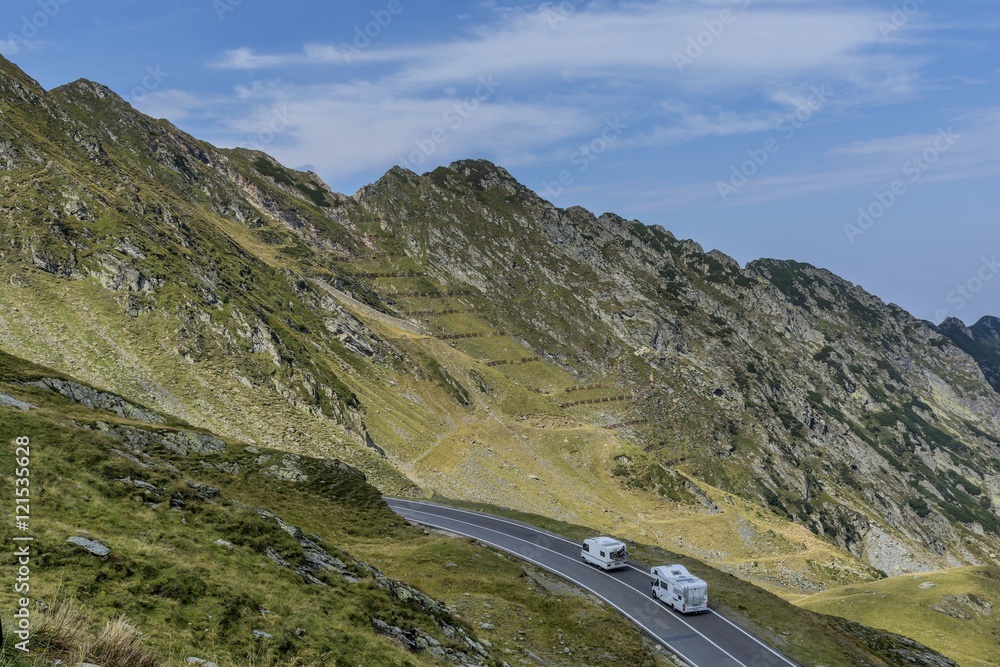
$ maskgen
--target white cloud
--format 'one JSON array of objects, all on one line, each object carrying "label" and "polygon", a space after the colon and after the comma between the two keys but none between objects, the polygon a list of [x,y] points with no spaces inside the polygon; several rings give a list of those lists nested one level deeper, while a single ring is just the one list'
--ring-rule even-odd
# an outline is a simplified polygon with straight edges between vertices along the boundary
[{"label": "white cloud", "polygon": [[224,51],[223,56],[211,65],[222,69],[254,69],[271,68],[294,63],[299,57],[295,54],[280,54],[264,55],[255,53],[252,49],[245,47]]},{"label": "white cloud", "polygon": [[912,134],[881,138],[865,141],[859,141],[833,149],[828,152],[830,156],[854,158],[866,158],[877,157],[881,159],[890,159],[921,152],[928,146],[933,144],[938,135],[935,132],[931,134]]},{"label": "white cloud", "polygon": [[705,112],[694,110],[686,105],[676,108],[677,114],[670,125],[657,124],[651,132],[639,134],[626,144],[631,145],[646,145],[669,144],[692,140],[704,137],[724,137],[773,130],[783,115],[772,111],[745,113],[740,113],[724,110]]},{"label": "white cloud", "polygon": [[[595,122],[589,115],[574,108],[503,100],[503,83],[484,78],[460,87],[455,95],[428,98],[402,94],[388,86],[367,82],[303,87],[271,81],[240,88],[236,99],[245,106],[222,122],[214,140],[224,145],[250,145],[267,151],[288,165],[310,163],[336,186],[336,180],[369,170],[377,170],[401,163],[417,172],[454,159],[487,153],[510,165],[536,159],[534,148],[587,131]],[[276,113],[287,119],[278,132],[268,133]],[[261,133],[270,137],[269,142],[260,142]]]},{"label": "white cloud", "polygon": [[317,43],[306,43],[299,52],[276,53],[272,54],[258,53],[249,47],[243,47],[224,51],[221,57],[210,63],[211,67],[219,69],[253,70],[274,69],[285,67],[316,66],[328,65],[341,66],[376,63],[397,63],[418,57],[423,51],[416,49],[396,49],[392,50],[360,49],[350,44],[344,43],[338,45]]},{"label": "white cloud", "polygon": [[[814,168],[770,175],[753,176],[731,196],[728,205],[746,206],[856,190],[864,194],[885,189],[897,178],[908,185],[942,183],[1000,174],[1000,106],[973,111],[956,117],[933,133],[899,135],[852,143],[828,151],[823,162]],[[692,183],[664,188],[647,187],[626,196],[634,210],[661,211],[706,203],[722,205],[717,181]]]},{"label": "white cloud", "polygon": [[38,39],[27,39],[14,33],[8,33],[7,38],[0,39],[0,52],[6,56],[14,56],[27,51],[37,51],[41,49],[43,45],[42,41]]},{"label": "white cloud", "polygon": [[954,180],[1000,172],[1000,107],[988,107],[967,112],[949,119],[932,132],[894,136],[853,143],[830,150],[827,155],[854,164],[880,165],[887,173],[898,172],[901,165],[914,160],[933,158],[936,152],[941,153],[940,162],[935,158],[933,167],[927,171],[927,180]]},{"label": "white cloud", "polygon": [[[391,74],[400,86],[439,86],[474,78],[485,71],[526,82],[577,82],[612,77],[658,85],[667,84],[693,90],[756,86],[760,83],[811,72],[853,81],[858,71],[899,71],[904,59],[871,48],[884,43],[877,26],[880,15],[872,11],[760,0],[741,10],[742,2],[659,2],[582,8],[566,15],[549,6],[535,11],[512,11],[502,14],[499,24],[481,27],[465,39],[441,41],[403,48],[381,48],[376,40],[356,54],[359,59],[398,66]],[[264,54],[245,48],[227,51],[216,67],[259,69],[304,65],[344,65],[350,61],[343,44],[306,44],[300,52]],[[692,62],[678,70],[677,56],[690,58]]]},{"label": "white cloud", "polygon": [[[629,117],[629,131],[613,144],[615,150],[772,132],[787,114],[811,105],[817,85],[834,91],[821,111],[832,116],[861,108],[912,101],[927,88],[920,71],[927,58],[905,54],[900,32],[887,41],[878,26],[884,13],[846,2],[817,4],[794,0],[659,0],[633,3],[552,4],[533,10],[510,8],[493,12],[493,23],[470,27],[463,37],[398,46],[380,43],[377,37],[360,49],[344,44],[306,44],[296,51],[264,53],[245,47],[224,52],[212,67],[267,72],[271,79],[255,79],[234,88],[233,98],[201,112],[219,117],[215,139],[227,145],[245,143],[268,125],[275,109],[285,105],[293,117],[265,148],[285,162],[314,164],[324,176],[335,179],[404,162],[418,168],[472,155],[485,155],[514,166],[565,158],[579,141],[589,139],[609,116]],[[485,79],[497,82],[497,89],[475,104],[474,114],[455,112]],[[181,115],[191,111],[166,95],[152,99],[165,115],[172,103]],[[882,150],[846,146],[840,151]],[[847,158],[835,152],[826,159]]]}]

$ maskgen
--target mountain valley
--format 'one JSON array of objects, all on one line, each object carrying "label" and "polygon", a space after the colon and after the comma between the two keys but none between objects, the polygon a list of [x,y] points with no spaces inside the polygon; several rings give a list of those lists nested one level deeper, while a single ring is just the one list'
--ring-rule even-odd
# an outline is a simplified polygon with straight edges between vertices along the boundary
[{"label": "mountain valley", "polygon": [[[479,503],[604,532],[692,558],[793,602],[852,586],[877,586],[932,571],[997,572],[1000,532],[1000,320],[925,322],[823,269],[789,260],[761,259],[742,266],[723,253],[614,214],[556,208],[489,161],[463,160],[421,175],[397,167],[351,196],[335,193],[314,173],[291,170],[260,151],[217,148],[136,111],[110,89],[84,79],[47,91],[11,63],[0,58],[0,344],[10,367],[46,370],[6,375],[0,398],[43,405],[47,421],[82,438],[129,440],[128,428],[192,430],[218,439],[240,466],[254,468],[243,452],[263,451],[277,462],[268,479],[293,487],[327,475],[324,460],[364,476],[365,515],[404,542],[397,553],[373,546],[358,524],[347,529],[364,558],[351,574],[377,581],[368,564],[381,557],[402,569],[400,552],[448,553],[451,548],[381,512],[377,493]],[[452,622],[430,602],[417,613],[424,633],[455,652]],[[645,664],[666,664],[633,631],[608,625]],[[253,482],[241,477],[229,491],[239,503],[281,515],[278,506],[253,499]],[[306,498],[290,514],[322,535],[323,518],[305,509]],[[21,410],[9,401],[0,416],[5,433]],[[368,603],[377,608],[394,585],[375,585]],[[84,408],[106,411],[104,436]],[[815,609],[867,622],[835,609],[832,595]],[[93,483],[97,489],[138,472],[133,469]],[[925,635],[914,638],[954,658]],[[885,629],[908,635],[904,622]]]}]

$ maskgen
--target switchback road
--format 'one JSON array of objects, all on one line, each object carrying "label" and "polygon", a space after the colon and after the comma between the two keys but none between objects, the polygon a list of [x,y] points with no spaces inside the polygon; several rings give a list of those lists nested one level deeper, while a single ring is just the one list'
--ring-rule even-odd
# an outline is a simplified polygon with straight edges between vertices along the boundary
[{"label": "switchback road", "polygon": [[642,630],[694,667],[800,667],[715,611],[685,616],[678,614],[650,596],[652,578],[647,571],[631,565],[627,568],[606,572],[581,562],[580,544],[522,523],[478,512],[457,509],[420,501],[386,498],[387,503],[396,512],[411,522],[470,537],[541,567],[593,593],[614,607]]}]

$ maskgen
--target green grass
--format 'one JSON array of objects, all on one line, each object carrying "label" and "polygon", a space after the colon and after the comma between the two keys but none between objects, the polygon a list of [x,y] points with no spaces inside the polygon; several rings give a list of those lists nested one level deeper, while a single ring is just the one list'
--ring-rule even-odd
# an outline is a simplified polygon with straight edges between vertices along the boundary
[{"label": "green grass", "polygon": [[[355,198],[327,193],[311,175],[286,169],[253,150],[217,150],[160,121],[145,119],[113,95],[96,97],[79,84],[49,92],[46,105],[30,105],[8,94],[0,106],[19,152],[41,156],[8,172],[0,192],[16,215],[0,231],[12,249],[0,274],[1,346],[173,415],[182,422],[259,445],[349,461],[385,491],[439,490],[595,522],[593,497],[612,498],[642,515],[633,529],[655,531],[663,516],[681,510],[650,489],[660,481],[643,470],[614,479],[609,451],[626,445],[736,496],[778,509],[818,530],[837,528],[831,514],[861,517],[893,533],[884,511],[921,494],[902,483],[922,476],[945,488],[956,480],[932,475],[912,451],[917,440],[934,447],[973,485],[994,466],[980,435],[961,424],[974,416],[961,407],[991,392],[979,377],[923,343],[927,329],[909,322],[901,339],[902,312],[880,308],[853,287],[800,263],[763,260],[739,274],[723,262],[655,228],[609,216],[597,221],[583,209],[553,210],[485,161],[468,161],[421,178],[395,170]],[[341,312],[308,286],[307,276],[318,276],[383,311],[393,292],[470,290],[460,298],[397,300],[397,311],[468,308],[470,312],[425,318],[428,330],[455,333],[506,331],[506,337],[400,343],[401,331],[371,325],[372,359],[351,353],[328,328]],[[951,521],[974,554],[994,547],[995,533],[980,538],[961,526],[972,517],[993,532],[995,511],[968,490],[924,501]],[[915,378],[926,368],[956,389],[925,398],[934,418],[891,403],[915,392],[883,358],[898,358],[901,351],[912,358]],[[643,394],[641,402],[560,409],[557,398],[536,394],[596,381]],[[142,296],[104,288],[97,277],[108,254],[133,265],[158,286]],[[511,483],[537,473],[551,474],[545,488],[486,486],[460,466],[463,456],[482,456],[494,449],[489,476]],[[829,447],[830,468],[813,467],[814,486],[827,485],[812,501],[845,505],[826,514],[805,502],[795,469]],[[887,458],[884,476],[875,464],[844,472],[857,449],[834,438],[850,429],[849,440]],[[940,545],[908,537],[923,534],[916,523],[895,535],[926,559],[940,559]],[[807,428],[800,397],[808,390],[807,401],[823,413],[829,435]],[[869,395],[908,429],[864,419]],[[480,361],[537,356],[550,361],[487,368]],[[61,208],[70,192],[89,209],[81,219]],[[389,454],[384,460],[363,448],[365,428]],[[600,425],[648,417],[643,426],[611,432]],[[420,272],[425,276],[364,278],[364,272]],[[62,406],[81,424],[96,418],[83,409]],[[51,274],[34,267],[32,252],[51,260]],[[143,253],[142,260],[119,248],[125,238]],[[840,480],[851,480],[848,493],[836,493]],[[47,93],[15,74],[40,97]],[[142,315],[125,312],[138,299]],[[725,543],[732,533],[704,538]],[[93,141],[106,153],[95,159]],[[572,440],[586,430],[587,444]]]},{"label": "green grass", "polygon": [[[78,601],[96,632],[101,623],[123,615],[142,632],[144,646],[172,665],[192,654],[224,665],[437,665],[426,652],[411,652],[372,630],[372,617],[406,629],[419,628],[446,646],[462,650],[464,643],[443,633],[437,623],[448,623],[525,657],[525,650],[557,662],[567,647],[603,666],[624,660],[640,665],[664,664],[625,620],[571,590],[555,594],[535,582],[540,574],[525,571],[519,564],[462,540],[426,535],[391,512],[362,474],[333,462],[286,455],[273,449],[248,450],[234,444],[221,454],[184,457],[154,447],[144,465],[112,452],[129,448],[93,426],[97,418],[114,425],[118,416],[95,413],[54,394],[25,392],[11,379],[45,371],[1,356],[0,390],[28,399],[38,407],[27,413],[0,407],[0,441],[26,435],[31,439],[31,531],[35,537],[31,597],[54,608],[61,602]],[[316,574],[326,585],[311,584],[271,560],[270,553],[296,565],[306,562],[302,546],[275,523],[259,516],[252,508],[264,507],[301,529],[357,575],[355,584],[336,573]],[[404,599],[397,589],[383,589],[356,559],[362,557],[392,576],[406,576],[420,588],[440,597],[455,610],[430,611]],[[82,531],[112,548],[103,561],[65,542]],[[0,494],[13,498],[13,446],[0,459]],[[279,481],[268,469],[288,461],[307,477],[303,482]],[[434,581],[440,558],[456,562],[447,581]],[[156,494],[115,480],[140,479],[159,488]],[[192,481],[221,489],[217,496],[201,497]],[[13,609],[11,588],[0,590],[0,609]],[[12,520],[5,520],[0,530],[2,542],[12,544]],[[52,644],[44,654],[51,658],[67,654]],[[254,629],[273,635],[268,641],[253,638]],[[39,633],[32,648],[43,649],[45,633]],[[475,591],[475,605],[469,607],[464,591]],[[497,620],[489,634],[477,624]],[[7,647],[0,657],[18,658]],[[517,632],[530,627],[529,637]]]},{"label": "green grass", "polygon": [[624,664],[647,665],[659,664],[645,646],[640,632],[629,625],[612,609],[604,605],[598,605],[576,588],[512,557],[481,547],[470,540],[458,539],[444,540],[431,536],[387,549],[385,544],[359,545],[357,550],[389,574],[415,583],[423,590],[457,609],[459,614],[480,628],[479,633],[502,651],[524,656],[525,650],[555,662],[546,664]]},{"label": "green grass", "polygon": [[[31,433],[34,494],[31,523],[37,557],[33,562],[32,598],[53,604],[64,595],[77,600],[103,618],[124,614],[140,626],[150,647],[173,661],[194,654],[223,664],[240,662],[253,647],[252,630],[263,630],[274,636],[271,665],[296,656],[310,665],[344,658],[354,664],[377,659],[402,666],[415,659],[369,630],[368,617],[374,613],[390,622],[422,622],[411,610],[399,607],[368,579],[359,584],[349,584],[339,577],[326,577],[327,587],[310,586],[272,562],[264,553],[270,548],[294,563],[303,559],[301,547],[274,525],[267,524],[244,506],[201,500],[179,475],[150,473],[131,462],[108,454],[107,448],[113,444],[97,433],[45,424],[31,417],[5,415],[1,429],[5,441],[15,434]],[[64,541],[81,530],[113,549],[103,562]],[[145,480],[163,489],[160,509],[147,508],[148,498],[114,479],[126,476]],[[235,545],[231,551],[214,543],[223,538]],[[183,502],[182,510],[169,509],[170,502]],[[3,528],[4,541],[9,544],[11,528]],[[4,590],[5,607],[9,608],[10,593]],[[4,489],[13,486],[7,474]]]},{"label": "green grass", "polygon": [[[265,553],[270,549],[291,562],[303,562],[302,547],[274,524],[261,519],[250,508],[294,492],[264,475],[253,479],[256,497],[246,505],[225,493],[206,501],[184,480],[206,478],[199,461],[175,460],[181,471],[149,470],[108,450],[124,446],[98,431],[77,428],[62,415],[63,401],[54,397],[47,406],[40,396],[39,409],[26,413],[4,409],[0,415],[0,436],[5,442],[23,434],[31,438],[32,527],[36,557],[32,562],[32,598],[54,605],[61,598],[75,599],[99,617],[127,616],[141,627],[147,644],[172,661],[194,654],[224,664],[245,664],[249,653],[268,660],[256,664],[281,664],[295,657],[303,664],[353,664],[377,661],[381,664],[430,664],[371,631],[372,614],[394,624],[423,626],[432,634],[436,631],[427,614],[398,603],[368,577],[353,585],[338,575],[319,575],[327,586],[308,585],[293,573],[275,564]],[[378,493],[357,474],[322,465],[328,484],[312,500],[313,511],[323,513],[330,537],[332,525],[345,532],[382,524],[402,539],[415,534],[378,501]],[[83,530],[113,549],[105,561],[100,560],[65,542],[66,538]],[[126,477],[144,480],[160,488],[158,498],[115,480]],[[2,487],[10,498],[13,487],[12,449],[4,458]],[[252,629],[273,634],[272,644],[256,646],[252,640]],[[350,564],[350,557],[330,541],[327,549]],[[11,544],[12,523],[5,520],[2,532],[5,544]],[[10,608],[11,590],[1,592],[5,610]],[[235,545],[231,550],[215,543],[222,538]]]},{"label": "green grass", "polygon": [[[1000,569],[993,566],[982,566],[895,577],[881,581],[832,589],[806,598],[799,603],[803,608],[850,619],[872,627],[903,633],[955,660],[965,667],[995,666],[1000,663],[997,658],[997,638],[1000,634]],[[990,603],[994,607],[988,615],[956,600],[963,596],[974,601],[978,599]],[[965,618],[949,615],[949,611]]]}]

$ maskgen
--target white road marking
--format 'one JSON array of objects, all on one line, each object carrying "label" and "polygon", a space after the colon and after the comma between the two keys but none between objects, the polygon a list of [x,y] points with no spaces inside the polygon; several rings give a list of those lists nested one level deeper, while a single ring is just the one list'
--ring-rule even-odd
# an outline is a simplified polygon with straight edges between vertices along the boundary
[{"label": "white road marking", "polygon": [[[574,546],[579,546],[579,544],[569,539],[529,525],[482,512],[478,512],[422,501],[385,497],[386,500],[397,500],[405,502],[430,506],[492,520],[532,530],[552,538]],[[799,666],[729,619],[709,608],[708,612],[727,623],[787,664],[795,667]],[[652,575],[630,563],[628,567],[652,579]]]},{"label": "white road marking", "polygon": [[[551,553],[557,556],[571,561],[577,564],[577,559],[570,557],[548,548],[531,542],[493,529],[452,518],[442,517],[437,517],[432,514],[418,510],[408,509],[404,509],[405,512],[420,514],[446,520],[484,530],[496,533]],[[680,622],[739,665],[746,667],[748,666],[681,618],[674,616],[670,617]],[[613,577],[606,572],[596,568],[594,572],[605,576],[621,585],[626,587],[634,591],[644,598],[646,597],[645,593],[627,583]],[[655,633],[651,631],[619,607],[605,598],[606,601],[624,614],[634,622],[658,639],[667,643]],[[497,545],[493,545],[519,557],[523,557],[522,555]],[[538,564],[546,569],[555,572],[554,569]],[[579,582],[573,581],[584,588],[589,588]],[[481,539],[474,536],[468,536],[474,539]],[[559,572],[556,572],[561,576],[566,576]],[[683,659],[688,660],[688,659],[681,655]],[[448,527],[443,527],[446,531]],[[526,557],[525,560],[531,560]],[[590,591],[599,594],[594,591]]]},{"label": "white road marking", "polygon": [[751,639],[755,642],[769,651],[787,664],[793,667],[799,667],[784,656],[776,651],[771,647],[763,643],[757,638],[724,616],[710,609],[708,611],[718,618],[724,621]]}]

